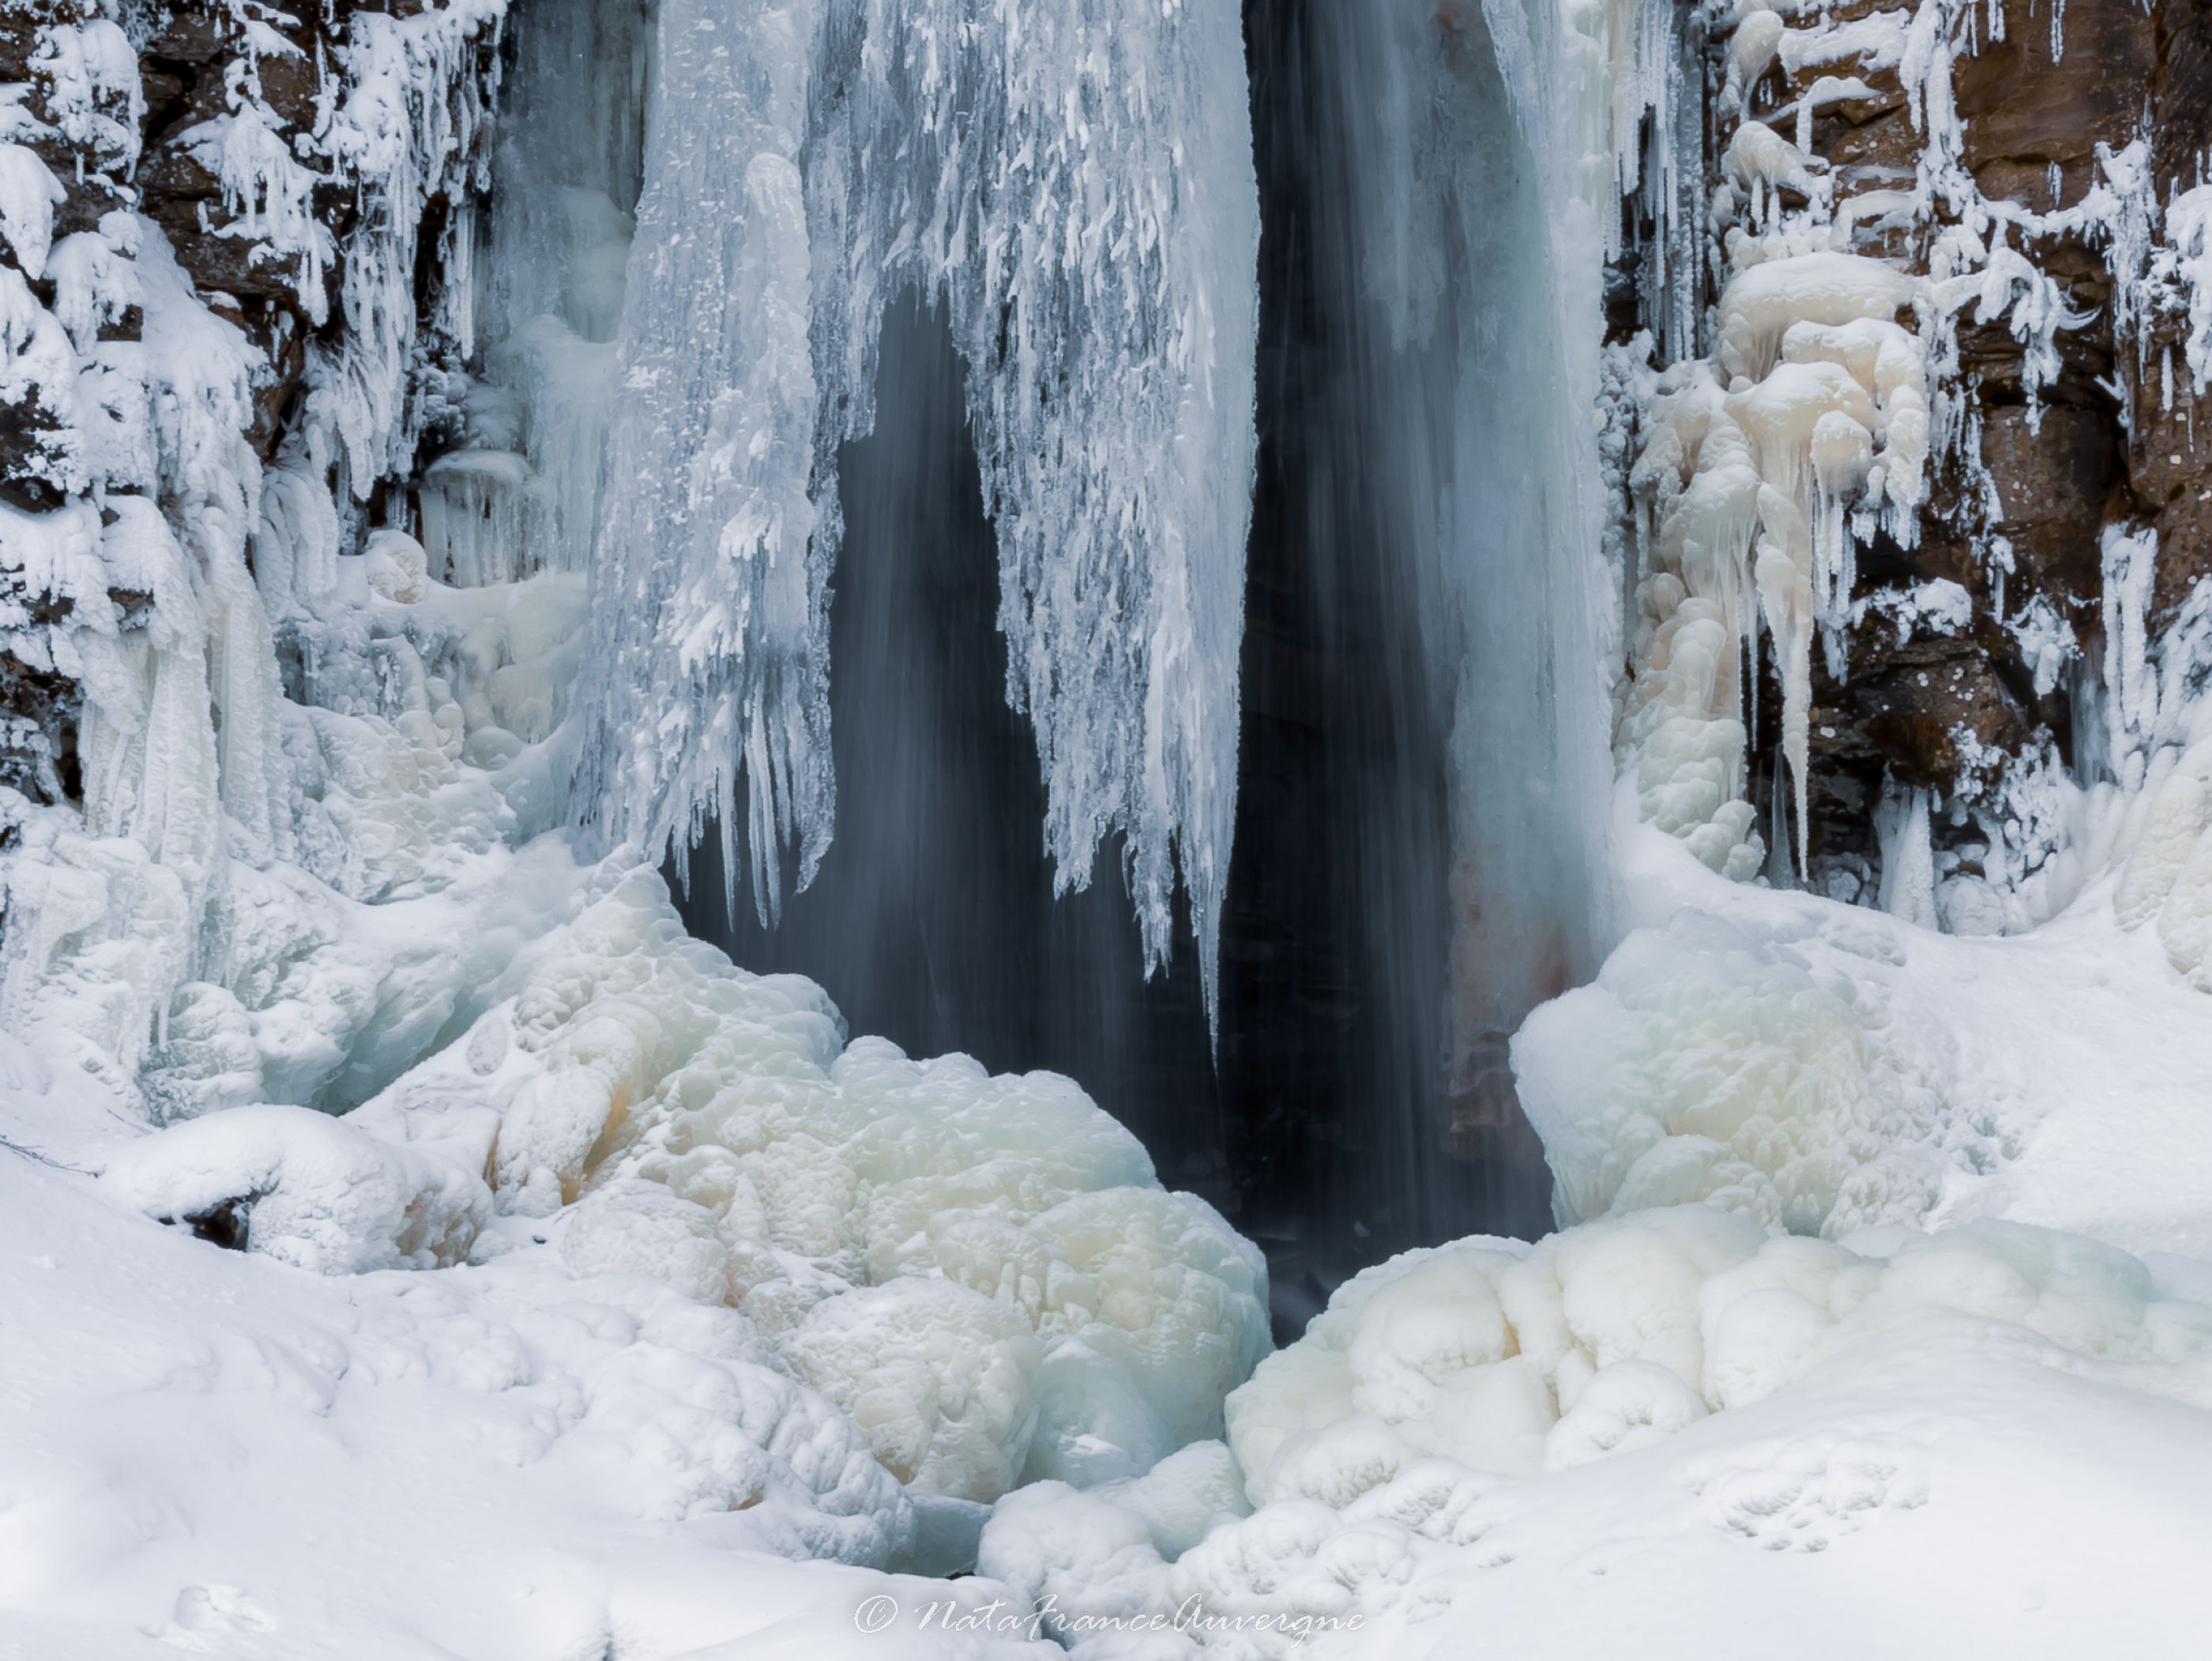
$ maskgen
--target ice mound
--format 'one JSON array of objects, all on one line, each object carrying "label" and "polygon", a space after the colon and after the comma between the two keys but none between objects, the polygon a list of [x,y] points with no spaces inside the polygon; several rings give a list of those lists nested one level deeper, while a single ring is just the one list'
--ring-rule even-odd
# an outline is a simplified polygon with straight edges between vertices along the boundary
[{"label": "ice mound", "polygon": [[[1200,1199],[1161,1191],[1139,1143],[1066,1080],[1046,1074],[996,1078],[963,1056],[917,1063],[880,1039],[845,1043],[841,1017],[818,988],[796,977],[750,975],[683,932],[658,873],[600,871],[581,885],[576,916],[515,952],[470,996],[483,1013],[444,1049],[343,1119],[267,1106],[218,1112],[147,1139],[118,1156],[109,1184],[130,1205],[166,1218],[236,1215],[246,1247],[327,1273],[454,1261],[492,1212],[543,1223],[571,1275],[638,1279],[741,1311],[786,1368],[852,1415],[885,1466],[921,1490],[986,1502],[1019,1481],[1047,1476],[1091,1483],[1133,1476],[1186,1443],[1221,1433],[1220,1402],[1267,1348],[1264,1261]],[[512,1229],[476,1245],[478,1259],[513,1246]]]},{"label": "ice mound", "polygon": [[1183,1443],[1218,1432],[1220,1399],[1267,1348],[1263,1262],[1202,1201],[1158,1190],[1142,1147],[1069,1081],[1049,1074],[994,1078],[964,1056],[916,1063],[879,1039],[842,1045],[841,1021],[817,988],[791,977],[750,977],[682,934],[658,879],[647,873],[590,910],[534,960],[507,1016],[532,1074],[504,1104],[492,1169],[505,1206],[530,1213],[617,1182],[656,1182],[712,1219],[730,1242],[730,1299],[785,1352],[794,1369],[853,1412],[888,1465],[926,1489],[986,1501],[1028,1473],[1097,1479],[1133,1475]]},{"label": "ice mound", "polygon": [[[963,1056],[917,1062],[878,1038],[845,1043],[842,1018],[820,989],[797,977],[749,975],[684,932],[657,872],[611,866],[578,874],[556,848],[561,904],[507,926],[502,914],[540,892],[529,854],[503,861],[514,893],[428,895],[423,920],[471,938],[404,946],[385,929],[383,958],[366,957],[340,898],[332,928],[308,926],[289,1002],[258,997],[258,1011],[212,983],[181,1001],[161,1053],[189,1118],[115,1153],[105,1184],[125,1206],[298,1267],[331,1274],[489,1261],[538,1230],[573,1277],[672,1288],[702,1305],[739,1311],[781,1368],[849,1416],[884,1466],[919,1491],[986,1503],[1019,1482],[1049,1477],[1088,1485],[1134,1476],[1187,1443],[1222,1433],[1221,1402],[1268,1347],[1264,1260],[1200,1199],[1161,1191],[1141,1145],[1065,1078],[993,1075]],[[358,1080],[433,1040],[441,1027],[460,1034],[343,1117],[250,1101],[267,1081],[277,1041]],[[372,1056],[319,1031],[313,996],[343,995],[355,1031],[375,1018],[381,1041]],[[254,903],[270,929],[286,914],[271,892]],[[247,872],[237,885],[249,897],[277,879]]]},{"label": "ice mound", "polygon": [[1512,1056],[1522,1101],[1543,1140],[1556,1182],[1554,1211],[1565,1224],[1656,1205],[1706,1199],[1796,1232],[1836,1235],[1874,1223],[1919,1221],[1938,1201],[1947,1171],[1986,1166],[2004,1149],[1958,1050],[1963,1039],[1938,1020],[1920,1019],[1909,972],[1911,933],[1889,919],[1804,901],[1714,913],[1686,909],[1664,926],[1635,931],[1618,947],[1596,981],[1534,1011],[1514,1041]]},{"label": "ice mound", "polygon": [[[1218,1456],[1194,1446],[1146,1478],[1078,1492],[1043,1483],[1002,1499],[983,1537],[982,1567],[1032,1597],[1048,1598],[1074,1655],[1281,1660],[1328,1631],[1419,1634],[1449,1607],[1486,1622],[1559,1621],[1561,1576],[1576,1574],[1598,1596],[1613,1567],[1638,1577],[1626,1604],[1643,1608],[1670,1578],[1705,1576],[1757,1603],[1765,1584],[1726,1552],[1810,1553],[1929,1505],[2018,1504],[2017,1426],[2097,1389],[2106,1425],[2142,1415],[2147,1435],[2167,1403],[2203,1404],[2212,1387],[2212,1306],[2191,1301],[2135,1257],[2081,1237],[2001,1222],[1932,1233],[1876,1228],[1839,1243],[1767,1233],[1741,1215],[1686,1205],[1610,1218],[1528,1244],[1480,1237],[1404,1255],[1345,1284],[1298,1342],[1267,1359],[1229,1403],[1230,1444],[1252,1512],[1217,1495]],[[1954,1457],[1936,1433],[1964,1389],[1985,1390],[2011,1414],[1993,1447]],[[1197,1617],[1133,1649],[1127,1621],[1168,1610]],[[1438,1621],[1416,1653],[1463,1653],[1466,1627]],[[1607,1653],[1621,1617],[1616,1603],[1607,1638],[1528,1652]],[[1172,1518],[1208,1517],[1196,1538],[1162,1524],[1172,1495]],[[1486,1573],[1526,1556],[1550,1566],[1492,1580]],[[1978,1513],[1972,1524],[2003,1552],[2002,1526]]]},{"label": "ice mound", "polygon": [[1013,1486],[1035,1429],[1038,1342],[1018,1311],[948,1281],[908,1275],[827,1299],[787,1338],[783,1348],[799,1376],[847,1411],[892,1474],[925,1491],[972,1500],[989,1500]]},{"label": "ice mound", "polygon": [[1999,1325],[2055,1366],[2093,1368],[2147,1393],[2202,1402],[2212,1390],[2212,1307],[2165,1297],[2139,1259],[2081,1237],[1992,1220],[1935,1235],[1875,1228],[1844,1244],[1766,1233],[1742,1216],[1692,1205],[1638,1212],[1570,1229],[1531,1246],[1482,1238],[1401,1256],[1346,1283],[1298,1343],[1267,1359],[1228,1402],[1229,1439],[1255,1504],[1312,1500],[1338,1511],[1431,1459],[1505,1476],[1573,1468],[1678,1433],[1707,1415],[1759,1402],[1857,1344],[1949,1326],[1981,1332]]},{"label": "ice mound", "polygon": [[1058,1482],[1039,1482],[1008,1495],[995,1506],[983,1533],[977,1569],[1011,1587],[1024,1607],[1051,1609],[1048,1630],[1064,1638],[1078,1635],[1086,1620],[1136,1621],[1164,1613],[1161,1592],[1166,1569],[1219,1525],[1250,1514],[1234,1462],[1222,1443],[1208,1440],[1184,1447],[1139,1477],[1120,1479],[1084,1492]]}]

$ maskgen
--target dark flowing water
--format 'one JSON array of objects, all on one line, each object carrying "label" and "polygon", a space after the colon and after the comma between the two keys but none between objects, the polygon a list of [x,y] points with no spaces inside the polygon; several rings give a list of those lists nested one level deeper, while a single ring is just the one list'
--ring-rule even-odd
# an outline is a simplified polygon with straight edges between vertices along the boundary
[{"label": "dark flowing water", "polygon": [[[1294,1330],[1345,1275],[1404,1247],[1476,1231],[1528,1234],[1548,1227],[1548,1179],[1513,1099],[1502,1040],[1522,1012],[1577,971],[1574,924],[1546,917],[1562,855],[1545,846],[1543,744],[1527,747],[1526,776],[1501,770],[1486,821],[1528,813],[1532,853],[1475,903],[1455,895],[1453,730],[1461,638],[1439,623],[1449,605],[1452,446],[1424,435],[1466,428],[1467,381],[1434,339],[1392,339],[1374,300],[1365,191],[1380,151],[1360,90],[1388,40],[1331,10],[1341,0],[1252,0],[1247,26],[1262,215],[1258,480],[1248,575],[1237,829],[1223,932],[1219,1045],[1212,1050],[1188,941],[1165,976],[1147,983],[1114,849],[1103,850],[1088,890],[1056,901],[1040,834],[1045,797],[1027,723],[1006,708],[994,553],[962,407],[960,367],[941,319],[909,301],[886,318],[875,433],[846,449],[841,472],[847,534],[832,610],[833,720],[839,796],[836,840],[814,884],[764,930],[744,899],[730,921],[710,836],[695,857],[689,924],[750,968],[803,971],[830,989],[854,1031],[884,1034],[918,1055],[962,1050],[996,1069],[1069,1073],[1147,1143],[1165,1182],[1205,1194],[1271,1254],[1279,1324]],[[1498,320],[1465,300],[1460,349]],[[1480,1031],[1453,1031],[1455,973],[1465,1027],[1471,980]],[[1480,281],[1461,254],[1451,281]]]}]

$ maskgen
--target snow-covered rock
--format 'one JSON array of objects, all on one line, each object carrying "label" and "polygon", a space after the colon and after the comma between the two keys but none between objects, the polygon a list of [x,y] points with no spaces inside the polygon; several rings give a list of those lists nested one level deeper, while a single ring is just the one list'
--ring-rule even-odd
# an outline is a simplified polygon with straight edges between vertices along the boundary
[{"label": "snow-covered rock", "polygon": [[121,1202],[164,1222],[182,1223],[301,1269],[325,1274],[450,1265],[465,1258],[479,1226],[490,1215],[490,1194],[479,1171],[372,1135],[341,1120],[298,1106],[240,1107],[173,1127],[125,1147],[108,1160],[102,1182]]}]

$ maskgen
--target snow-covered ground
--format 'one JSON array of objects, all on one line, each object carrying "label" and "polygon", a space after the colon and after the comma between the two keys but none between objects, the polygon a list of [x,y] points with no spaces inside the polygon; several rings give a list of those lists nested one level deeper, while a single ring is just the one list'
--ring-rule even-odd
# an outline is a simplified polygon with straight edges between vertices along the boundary
[{"label": "snow-covered ground", "polygon": [[[1623,890],[1632,927],[1662,930],[1712,919],[1831,974],[1864,1031],[1851,1061],[1885,1050],[1917,1078],[1924,1141],[1880,1148],[1880,1162],[1915,1161],[1910,1192],[1856,1192],[1872,1221],[1920,1220],[1934,1227],[1989,1216],[2082,1233],[2135,1253],[2212,1259],[2212,1009],[2151,927],[2122,928],[2114,906],[2144,864],[2141,809],[2108,803],[2094,836],[2113,867],[2086,881],[2079,898],[2060,916],[2023,934],[1985,938],[1940,934],[1862,909],[1717,880],[1648,827],[1621,826]],[[1592,1042],[1588,993],[1576,993],[1546,1010],[1534,1026],[1560,1032],[1571,1051]],[[1801,996],[1779,1028],[1804,1043],[1808,1001]],[[1674,1065],[1694,1054],[1692,1022],[1674,1031]],[[1682,975],[1682,956],[1656,957],[1661,973]],[[1866,1115],[1864,1089],[1845,1108]],[[1741,1040],[1747,1022],[1721,1029]]]},{"label": "snow-covered ground", "polygon": [[[228,1252],[112,1203],[74,1163],[97,1135],[63,1141],[64,1121],[96,1128],[108,1108],[90,1085],[62,1085],[8,1040],[0,1215],[0,1654],[43,1661],[194,1652],[245,1658],[514,1658],[515,1661],[677,1655],[742,1638],[748,1655],[836,1653],[862,1598],[887,1591],[920,1603],[922,1585],[810,1557],[864,1558],[917,1548],[914,1509],[845,1415],[774,1367],[743,1317],[641,1275],[572,1276],[538,1223],[512,1221],[508,1253],[481,1267],[325,1277],[258,1253]],[[918,1634],[908,1654],[984,1653]]]},{"label": "snow-covered ground", "polygon": [[[475,1232],[447,1266],[341,1272],[405,1221],[324,1202],[363,1189],[344,1146],[295,1147],[289,1113],[376,1143],[411,1115],[425,1162],[424,1089],[335,1122],[290,1109],[231,1110],[150,1137],[97,1084],[7,1040],[0,1152],[0,1655],[667,1658],[1018,1653],[1039,1599],[1082,1654],[1574,1655],[2174,1654],[2195,1641],[2212,1460],[2212,1132],[2196,1080],[2212,1074],[2212,1016],[2148,934],[2121,930],[2102,885],[2051,925],[2019,940],[1955,940],[1831,902],[1728,884],[1658,831],[1623,830],[1635,934],[1598,984],[1552,1006],[1522,1041],[1533,1080],[1547,1019],[1571,1014],[1586,1103],[1653,1064],[1615,1029],[1638,1031],[1638,967],[1671,968],[1708,1019],[1674,1020],[1668,1062],[1725,1102],[1731,1065],[1753,1065],[1773,1142],[1834,1178],[1790,1188],[1789,1157],[1661,1159],[1711,1190],[1647,1193],[1656,1212],[1616,1205],[1542,1243],[1475,1242],[1371,1270],[1230,1401],[1228,1446],[1201,1441],[1143,1476],[1088,1440],[1000,1500],[982,1540],[982,1576],[947,1584],[884,1571],[957,1567],[983,1507],[926,1495],[970,1484],[992,1420],[939,1402],[934,1461],[902,1488],[878,1430],[921,1389],[991,1390],[927,1338],[902,1363],[884,1329],[805,1384],[805,1348],[774,1313],[799,1263],[733,1297],[722,1257],[702,1281],[698,1230],[609,1230],[590,1204],[461,1210]],[[1887,1090],[1929,1135],[1870,1186],[1832,1168],[1856,1143],[1818,1121]],[[254,1252],[229,1252],[146,1214],[199,1206],[241,1168],[270,1194]],[[1771,1232],[1760,1194],[1842,1197],[1822,1239]],[[1778,984],[1808,1041],[1771,1055],[1745,1038]],[[939,1286],[969,1258],[913,1259],[891,1278]],[[929,1612],[945,1598],[1000,1610],[956,1633]],[[1844,1054],[1858,1094],[1812,1088]],[[862,1043],[849,1050],[852,1068],[912,1067]],[[665,1171],[640,1185],[682,1207]]]}]

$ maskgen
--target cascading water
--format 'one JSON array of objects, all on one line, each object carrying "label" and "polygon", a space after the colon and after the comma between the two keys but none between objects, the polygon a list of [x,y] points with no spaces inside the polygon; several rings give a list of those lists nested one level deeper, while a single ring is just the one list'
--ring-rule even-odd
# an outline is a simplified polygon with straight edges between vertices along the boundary
[{"label": "cascading water", "polygon": [[[610,834],[675,842],[694,928],[757,968],[799,968],[833,989],[856,1024],[924,1052],[963,1048],[995,1068],[1066,1070],[1144,1136],[1174,1180],[1211,1194],[1276,1256],[1285,1316],[1379,1254],[1473,1228],[1540,1229],[1548,1182],[1514,1100],[1504,1041],[1534,1003],[1589,976],[1606,943],[1607,746],[1592,441],[1578,411],[1595,378],[1595,225],[1554,152],[1579,118],[1548,40],[1512,5],[1342,7],[1255,0],[1244,18],[1258,203],[1218,82],[1240,59],[1215,8],[1121,27],[1113,50],[1177,81],[1178,149],[1155,149],[1158,111],[1102,103],[1098,83],[1029,63],[1038,45],[1008,36],[1012,102],[971,111],[948,90],[965,60],[919,57],[963,11],[830,4],[710,36],[663,9],[622,342],[578,802]],[[620,156],[565,167],[538,217],[566,227],[581,275],[626,225]],[[1043,143],[1096,198],[1063,245],[1021,241],[1032,185],[974,169]],[[872,137],[884,121],[921,125],[949,171],[927,186]],[[1259,466],[1247,549],[1236,414],[1256,354]],[[590,109],[633,96],[644,50],[598,51]],[[533,452],[605,414],[602,399],[554,421],[538,372]],[[570,299],[514,332],[599,338]],[[1087,129],[1043,114],[1056,86],[1090,111]],[[1071,43],[1115,26],[1111,7],[1070,16]],[[1258,207],[1257,324],[1245,284]],[[1243,690],[1234,758],[1221,727]]]},{"label": "cascading water", "polygon": [[[1389,1250],[1475,1230],[1536,1232],[1547,1224],[1548,1176],[1515,1102],[1504,1041],[1532,1006],[1590,974],[1607,940],[1606,707],[1599,653],[1596,506],[1580,483],[1589,437],[1575,416],[1595,340],[1595,295],[1572,282],[1573,192],[1555,193],[1529,132],[1570,119],[1521,24],[1502,50],[1488,13],[1474,6],[1342,7],[1285,0],[1250,9],[1255,139],[1264,179],[1262,455],[1246,657],[1247,722],[1231,921],[1224,1084],[1243,1107],[1238,1167],[1279,1172],[1259,1238],[1299,1228],[1300,1271],[1321,1285]],[[1327,969],[1269,959],[1267,943],[1325,941]]]}]

